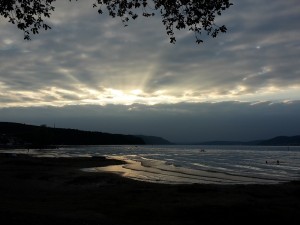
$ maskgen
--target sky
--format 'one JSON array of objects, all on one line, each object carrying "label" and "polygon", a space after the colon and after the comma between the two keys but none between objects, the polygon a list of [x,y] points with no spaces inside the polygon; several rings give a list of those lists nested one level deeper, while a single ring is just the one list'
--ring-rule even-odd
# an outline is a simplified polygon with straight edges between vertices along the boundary
[{"label": "sky", "polygon": [[204,43],[197,46],[193,33],[186,31],[175,32],[176,44],[170,44],[160,17],[142,18],[130,22],[125,28],[119,18],[113,19],[105,15],[98,15],[97,10],[92,8],[92,0],[73,2],[62,0],[55,3],[56,9],[49,22],[53,29],[33,36],[31,41],[23,41],[23,33],[4,19],[0,18],[0,121],[7,121],[61,127],[116,133],[153,135],[160,136],[174,142],[186,142],[220,140],[251,140],[269,138],[279,135],[300,135],[300,129],[300,5],[298,0],[232,0],[234,5],[217,18],[217,24],[226,25],[228,29],[227,34],[221,34],[216,38],[203,37]]}]

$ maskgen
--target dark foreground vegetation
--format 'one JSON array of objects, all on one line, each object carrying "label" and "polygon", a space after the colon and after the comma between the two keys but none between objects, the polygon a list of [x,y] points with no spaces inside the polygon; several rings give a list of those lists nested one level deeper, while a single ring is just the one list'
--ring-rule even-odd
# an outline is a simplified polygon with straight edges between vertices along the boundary
[{"label": "dark foreground vegetation", "polygon": [[18,225],[22,224],[31,225],[99,225],[103,224],[154,225],[228,224],[300,224],[300,185],[299,181],[275,185],[237,185],[229,186],[207,185],[167,185],[146,183],[130,180],[116,175],[105,173],[89,173],[78,170],[82,168],[123,163],[115,160],[109,160],[102,157],[84,158],[35,158],[25,155],[0,154],[0,213],[1,225]]}]

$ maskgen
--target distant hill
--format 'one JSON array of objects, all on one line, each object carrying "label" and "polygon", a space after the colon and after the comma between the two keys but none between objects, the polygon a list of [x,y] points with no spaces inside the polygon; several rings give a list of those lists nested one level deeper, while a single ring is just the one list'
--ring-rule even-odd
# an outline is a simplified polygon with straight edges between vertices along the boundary
[{"label": "distant hill", "polygon": [[251,145],[270,146],[300,146],[300,135],[296,136],[278,136],[270,139],[264,140],[259,140],[242,142],[236,141],[216,141],[204,142],[196,143],[194,144],[203,145]]},{"label": "distant hill", "polygon": [[172,144],[172,143],[165,139],[160,137],[152,136],[136,135],[135,136],[140,138],[146,143],[144,144],[151,145],[168,145]]},{"label": "distant hill", "polygon": [[259,144],[261,145],[284,146],[300,146],[300,135],[296,136],[278,136],[274,138],[266,140],[261,140]]},{"label": "distant hill", "polygon": [[17,123],[4,122],[0,122],[0,145],[4,146],[15,145],[13,146],[20,145],[40,146],[59,145],[128,145],[142,145],[146,143],[140,138],[132,135],[111,134],[109,133],[96,132],[84,131],[72,129],[56,128],[51,128],[44,125],[40,126],[36,126]]}]

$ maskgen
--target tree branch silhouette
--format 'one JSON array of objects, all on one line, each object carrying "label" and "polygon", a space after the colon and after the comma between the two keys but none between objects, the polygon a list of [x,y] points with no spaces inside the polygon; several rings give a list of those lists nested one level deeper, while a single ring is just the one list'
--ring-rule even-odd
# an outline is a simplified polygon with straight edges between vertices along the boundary
[{"label": "tree branch silhouette", "polygon": [[[119,17],[124,25],[128,27],[128,21],[137,19],[140,16],[147,17],[151,17],[159,13],[167,34],[170,38],[171,44],[176,42],[174,30],[187,29],[195,33],[196,43],[200,44],[204,40],[200,37],[205,33],[212,37],[216,37],[219,33],[223,33],[227,31],[226,25],[219,26],[215,24],[215,18],[221,15],[223,11],[229,8],[233,4],[228,0],[94,0],[92,7],[97,8],[99,15],[106,11],[112,18]],[[57,0],[0,0],[0,15],[8,19],[9,23],[16,24],[18,28],[24,32],[24,39],[30,40],[30,34],[38,34],[41,29],[47,30],[52,28],[44,20],[51,17],[51,12],[55,10],[53,3]],[[71,1],[81,1],[79,0],[68,0]]]},{"label": "tree branch silhouette", "polygon": [[52,4],[55,0],[0,0],[0,15],[6,18],[8,18],[8,22],[15,24],[18,28],[24,32],[24,39],[30,40],[30,34],[38,34],[40,29],[48,30],[52,28],[47,24],[44,21],[45,18],[49,18],[51,14],[51,11],[54,11]]}]

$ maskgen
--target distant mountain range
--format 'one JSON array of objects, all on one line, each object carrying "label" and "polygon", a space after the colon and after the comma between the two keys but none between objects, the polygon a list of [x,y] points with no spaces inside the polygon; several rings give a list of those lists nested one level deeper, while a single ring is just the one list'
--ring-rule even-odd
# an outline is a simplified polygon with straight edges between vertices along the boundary
[{"label": "distant mountain range", "polygon": [[273,146],[300,146],[300,135],[296,135],[298,136],[278,136],[270,139],[264,140],[259,140],[242,142],[236,141],[215,141],[203,142],[195,143],[193,144],[202,145],[246,145]]},{"label": "distant mountain range", "polygon": [[[27,147],[27,146],[36,148],[63,145],[170,145],[172,143],[165,139],[157,136],[133,135],[113,134],[100,132],[76,130],[77,129],[54,128],[48,127],[45,125],[38,126],[7,122],[0,122],[0,148],[15,147]],[[238,141],[215,141],[191,143],[187,143],[185,144],[204,145],[250,145],[273,146],[300,146],[300,135],[296,136],[280,136],[265,140],[259,140],[242,142]]]},{"label": "distant mountain range", "polygon": [[132,135],[114,134],[98,132],[86,131],[78,130],[74,129],[56,128],[47,127],[46,125],[36,126],[17,123],[5,122],[0,122],[0,147],[8,147],[10,146],[14,147],[18,146],[23,147],[21,146],[39,147],[63,145],[133,145],[156,144],[171,144],[166,140],[159,137],[139,135]]}]

